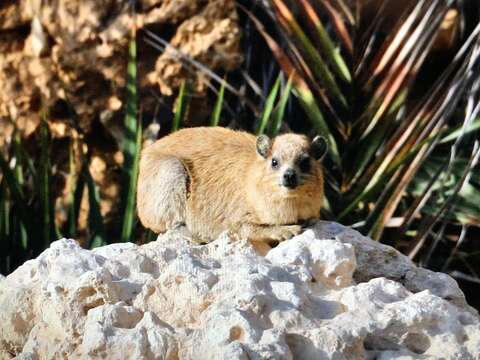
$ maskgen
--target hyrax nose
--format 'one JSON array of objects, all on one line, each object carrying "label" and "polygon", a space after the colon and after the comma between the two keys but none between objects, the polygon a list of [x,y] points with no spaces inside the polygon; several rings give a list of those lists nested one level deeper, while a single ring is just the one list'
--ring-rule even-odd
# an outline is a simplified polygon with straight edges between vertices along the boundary
[{"label": "hyrax nose", "polygon": [[295,170],[291,169],[287,169],[284,174],[283,177],[283,185],[288,188],[295,188],[297,185],[297,178]]}]

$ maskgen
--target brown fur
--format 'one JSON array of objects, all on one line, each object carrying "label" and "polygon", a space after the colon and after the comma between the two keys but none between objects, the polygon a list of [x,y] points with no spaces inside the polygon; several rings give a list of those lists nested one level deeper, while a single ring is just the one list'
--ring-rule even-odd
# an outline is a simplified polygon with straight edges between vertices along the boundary
[{"label": "brown fur", "polygon": [[137,193],[138,214],[142,224],[156,232],[163,232],[169,229],[185,225],[194,237],[206,241],[214,240],[222,231],[229,230],[252,241],[284,240],[300,232],[300,221],[318,218],[323,198],[323,177],[319,161],[311,160],[311,172],[299,176],[300,185],[292,191],[279,184],[281,169],[275,171],[270,167],[273,155],[285,166],[295,167],[295,160],[300,153],[308,153],[310,144],[305,136],[290,134],[281,135],[274,140],[267,158],[262,157],[256,150],[256,138],[250,134],[218,127],[183,129],[157,141],[142,152]]}]

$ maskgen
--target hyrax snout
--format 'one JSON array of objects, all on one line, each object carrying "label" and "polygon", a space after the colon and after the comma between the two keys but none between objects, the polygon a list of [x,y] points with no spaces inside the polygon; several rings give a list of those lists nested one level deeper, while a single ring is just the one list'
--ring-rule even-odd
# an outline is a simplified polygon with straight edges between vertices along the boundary
[{"label": "hyrax snout", "polygon": [[218,127],[183,129],[157,141],[142,151],[137,192],[138,215],[143,225],[158,233],[184,225],[196,239],[207,242],[213,240],[222,232],[227,230],[252,241],[282,241],[299,233],[303,222],[319,217],[323,199],[323,175],[320,162],[327,150],[325,139],[318,137],[310,142],[305,136],[296,134],[283,134],[272,140],[263,135],[256,138],[250,134]]}]

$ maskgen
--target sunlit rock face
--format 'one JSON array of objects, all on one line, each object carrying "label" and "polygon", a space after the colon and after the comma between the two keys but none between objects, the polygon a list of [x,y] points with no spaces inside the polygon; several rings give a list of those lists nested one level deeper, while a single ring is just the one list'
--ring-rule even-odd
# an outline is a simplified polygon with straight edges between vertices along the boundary
[{"label": "sunlit rock face", "polygon": [[75,241],[63,239],[54,243],[37,258],[26,263],[0,282],[0,358],[39,359],[67,358],[154,359],[477,359],[480,352],[480,322],[476,311],[468,306],[455,281],[446,275],[418,268],[396,250],[373,241],[350,229],[334,223],[319,222],[312,228],[260,256],[248,242],[231,240],[226,234],[208,245],[193,245],[181,232],[168,232],[147,245],[114,244],[90,251],[80,248]]},{"label": "sunlit rock face", "polygon": [[[205,74],[194,69],[185,70],[175,49],[213,71],[229,71],[237,68],[242,60],[240,43],[241,33],[235,0],[138,0],[134,17],[128,0],[2,0],[0,5],[0,114],[1,123],[0,148],[13,130],[2,123],[14,122],[18,130],[27,135],[34,131],[40,120],[40,104],[49,108],[49,120],[53,134],[60,137],[69,131],[64,101],[68,102],[75,113],[75,117],[67,116],[88,134],[95,119],[100,116],[102,123],[113,126],[123,114],[125,89],[127,76],[128,46],[132,29],[137,27],[139,52],[137,60],[140,99],[139,107],[149,112],[156,101],[148,92],[159,91],[164,95],[173,95],[183,81],[188,80],[196,91],[201,92],[206,89]],[[147,31],[171,44],[164,50],[162,44],[157,41],[160,51],[144,42]]]}]

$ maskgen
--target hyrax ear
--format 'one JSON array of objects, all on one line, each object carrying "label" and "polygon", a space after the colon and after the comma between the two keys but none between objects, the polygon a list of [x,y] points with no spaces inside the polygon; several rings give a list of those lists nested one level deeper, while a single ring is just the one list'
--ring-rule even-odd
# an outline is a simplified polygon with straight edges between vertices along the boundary
[{"label": "hyrax ear", "polygon": [[324,137],[320,136],[316,136],[313,140],[310,146],[310,151],[312,156],[317,160],[322,160],[328,150],[328,145],[327,141]]},{"label": "hyrax ear", "polygon": [[256,147],[258,154],[265,158],[267,158],[269,154],[271,147],[271,141],[267,135],[261,135],[257,137],[256,143]]}]

